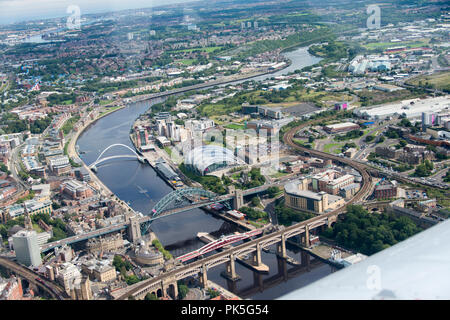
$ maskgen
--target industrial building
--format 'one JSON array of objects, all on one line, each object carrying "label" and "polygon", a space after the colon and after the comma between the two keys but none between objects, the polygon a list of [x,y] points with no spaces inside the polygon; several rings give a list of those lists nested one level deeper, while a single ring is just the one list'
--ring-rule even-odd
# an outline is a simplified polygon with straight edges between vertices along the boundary
[{"label": "industrial building", "polygon": [[353,113],[361,118],[377,120],[380,119],[384,119],[396,115],[403,116],[410,119],[416,118],[418,119],[422,117],[422,113],[431,113],[448,112],[450,109],[450,100],[448,94],[446,96],[422,99],[412,99],[394,103],[390,103],[367,108],[359,108],[354,110]]},{"label": "industrial building", "polygon": [[359,129],[360,127],[359,125],[351,122],[345,122],[343,123],[333,124],[329,125],[325,125],[323,128],[326,132],[331,133],[337,133],[350,131]]}]

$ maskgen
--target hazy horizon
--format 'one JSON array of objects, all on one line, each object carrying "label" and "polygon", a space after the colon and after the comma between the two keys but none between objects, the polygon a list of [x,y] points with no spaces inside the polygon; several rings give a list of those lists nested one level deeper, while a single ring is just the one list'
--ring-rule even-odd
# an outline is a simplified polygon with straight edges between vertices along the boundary
[{"label": "hazy horizon", "polygon": [[127,1],[113,0],[75,0],[11,0],[0,0],[0,24],[4,25],[35,20],[68,17],[71,15],[67,12],[67,8],[73,4],[79,7],[82,15],[88,14],[103,13],[132,9],[137,9],[181,3],[193,2],[198,0],[131,0]]}]

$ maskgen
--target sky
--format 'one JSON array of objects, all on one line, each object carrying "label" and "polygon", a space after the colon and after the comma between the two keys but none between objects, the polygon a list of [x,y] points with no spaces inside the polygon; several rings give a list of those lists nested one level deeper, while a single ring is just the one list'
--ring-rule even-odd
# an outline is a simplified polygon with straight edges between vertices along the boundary
[{"label": "sky", "polygon": [[0,0],[0,24],[7,24],[31,20],[70,16],[72,11],[67,12],[70,6],[78,6],[80,10],[81,15],[86,14],[95,13],[110,12],[119,10],[145,8],[163,5],[186,2],[191,2],[194,0],[105,0]]}]

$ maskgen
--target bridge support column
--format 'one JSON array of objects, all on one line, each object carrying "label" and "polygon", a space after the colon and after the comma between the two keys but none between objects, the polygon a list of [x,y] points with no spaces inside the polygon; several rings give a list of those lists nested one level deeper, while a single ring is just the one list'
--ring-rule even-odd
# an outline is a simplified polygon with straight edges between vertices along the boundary
[{"label": "bridge support column", "polygon": [[328,216],[327,222],[327,226],[330,227],[331,227],[333,222],[334,224],[337,220],[337,216],[330,216],[329,218]]},{"label": "bridge support column", "polygon": [[207,286],[207,270],[206,265],[203,265],[202,268],[201,272],[199,273],[199,277],[200,285],[202,288],[206,288]]},{"label": "bridge support column", "polygon": [[258,272],[253,271],[254,285],[256,287],[258,287],[260,292],[262,292],[264,289],[264,284],[262,276],[262,274]]},{"label": "bridge support column", "polygon": [[131,216],[129,220],[128,234],[129,238],[132,243],[136,243],[141,239],[141,235],[140,224],[137,216]]},{"label": "bridge support column", "polygon": [[284,278],[285,282],[288,278],[287,266],[287,262],[286,259],[279,256],[277,256],[277,262],[278,270],[278,274],[283,276],[283,280]]},{"label": "bridge support column", "polygon": [[310,240],[309,240],[310,238],[309,227],[307,224],[305,227],[305,232],[304,243],[305,247],[309,247],[310,245]]},{"label": "bridge support column", "polygon": [[256,246],[256,250],[253,254],[253,257],[252,262],[254,266],[260,266],[262,264],[261,253],[261,247],[259,243]]},{"label": "bridge support column", "polygon": [[301,251],[301,266],[304,267],[309,267],[310,261],[310,256],[306,251],[302,250]]},{"label": "bridge support column", "polygon": [[281,240],[277,245],[277,255],[282,258],[286,258],[287,254],[286,252],[286,248],[285,235],[283,234],[282,233]]},{"label": "bridge support column", "polygon": [[170,283],[168,290],[169,288],[168,292],[174,300],[177,299],[178,299],[178,287],[176,282],[175,282],[171,284]]},{"label": "bridge support column", "polygon": [[230,259],[226,264],[226,272],[223,272],[222,275],[223,276],[227,279],[232,281],[236,281],[241,279],[239,275],[236,274],[235,265],[235,255],[233,254],[230,255]]},{"label": "bridge support column", "polygon": [[233,293],[237,293],[237,287],[236,283],[238,282],[227,279],[226,281],[227,283],[227,287],[228,291],[232,292]]},{"label": "bridge support column", "polygon": [[243,190],[237,189],[233,189],[234,196],[233,201],[233,209],[238,210],[244,205],[243,192]]}]

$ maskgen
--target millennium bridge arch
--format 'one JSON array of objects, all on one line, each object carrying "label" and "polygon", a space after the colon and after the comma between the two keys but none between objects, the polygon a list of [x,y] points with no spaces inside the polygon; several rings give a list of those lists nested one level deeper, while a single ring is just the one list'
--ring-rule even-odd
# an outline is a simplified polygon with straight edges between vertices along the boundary
[{"label": "millennium bridge arch", "polygon": [[[114,159],[127,158],[136,159],[142,162],[143,158],[134,150],[128,146],[123,144],[112,144],[103,150],[95,161],[90,165],[89,164],[89,168],[94,169],[96,168],[96,166],[108,160]],[[109,150],[113,148],[117,148],[118,147],[125,148],[132,152],[134,154],[130,155],[119,155],[107,157],[102,158],[105,153]]]}]

